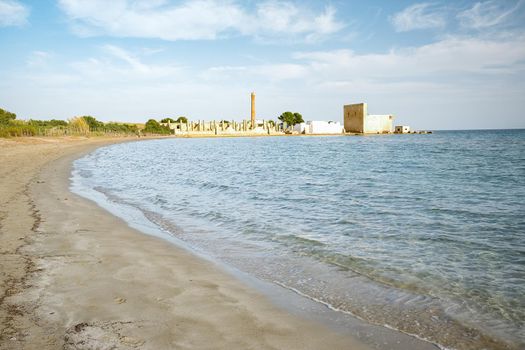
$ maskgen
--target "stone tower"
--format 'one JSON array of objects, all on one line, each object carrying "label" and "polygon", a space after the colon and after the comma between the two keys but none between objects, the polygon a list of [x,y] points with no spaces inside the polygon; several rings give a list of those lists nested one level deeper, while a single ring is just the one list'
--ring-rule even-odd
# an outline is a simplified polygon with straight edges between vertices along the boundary
[{"label": "stone tower", "polygon": [[366,103],[358,103],[360,104],[344,105],[344,126],[345,132],[356,133],[374,134],[391,133],[393,130],[393,121],[394,117],[391,115],[369,115],[368,112]]},{"label": "stone tower", "polygon": [[255,98],[255,94],[253,91],[251,94],[251,127],[253,130],[256,126],[256,115]]},{"label": "stone tower", "polygon": [[364,131],[365,120],[368,114],[367,109],[367,103],[360,103],[358,104],[344,105],[344,126],[345,132],[363,133]]}]

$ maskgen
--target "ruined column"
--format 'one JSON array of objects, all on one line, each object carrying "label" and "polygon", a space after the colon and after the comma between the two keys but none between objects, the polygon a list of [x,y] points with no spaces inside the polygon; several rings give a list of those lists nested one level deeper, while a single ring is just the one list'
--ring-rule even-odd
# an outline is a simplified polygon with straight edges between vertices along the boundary
[{"label": "ruined column", "polygon": [[251,95],[251,128],[254,129],[255,127],[256,115],[255,98],[255,92],[252,92]]}]

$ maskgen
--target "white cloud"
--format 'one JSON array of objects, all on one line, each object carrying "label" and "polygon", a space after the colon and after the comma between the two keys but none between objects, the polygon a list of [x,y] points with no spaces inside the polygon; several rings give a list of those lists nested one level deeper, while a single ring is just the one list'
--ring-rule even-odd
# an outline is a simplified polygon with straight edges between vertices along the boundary
[{"label": "white cloud", "polygon": [[92,84],[112,82],[112,83],[133,82],[140,84],[154,81],[158,82],[172,79],[181,73],[182,68],[175,64],[152,64],[144,63],[140,57],[120,47],[113,45],[104,45],[101,48],[104,55],[96,58],[92,57],[82,61],[73,62],[71,65],[78,76],[87,78],[83,81],[88,84]]},{"label": "white cloud", "polygon": [[59,6],[70,19],[73,27],[77,34],[87,36],[104,34],[119,37],[131,37],[158,38],[166,40],[210,40],[230,35],[244,35],[260,37],[284,35],[289,36],[304,36],[305,40],[313,40],[340,31],[344,25],[336,20],[334,7],[329,6],[319,14],[290,2],[280,1],[266,1],[258,4],[252,11],[231,0],[206,0],[186,1],[175,6],[166,1],[144,1],[114,0],[110,2],[103,0],[93,0],[88,2],[79,0],[59,0]]},{"label": "white cloud", "polygon": [[397,49],[383,54],[365,54],[359,55],[350,50],[340,50],[324,52],[308,52],[295,54],[295,58],[305,60],[320,81],[360,78],[365,78],[382,82],[391,79],[406,81],[417,79],[427,79],[431,81],[442,81],[447,75],[452,76],[451,81],[455,81],[465,75],[492,75],[513,74],[516,70],[524,68],[523,63],[525,59],[525,35],[510,38],[497,40],[486,40],[479,38],[473,38],[451,37],[435,43],[414,48]]},{"label": "white cloud", "polygon": [[20,26],[26,24],[30,12],[28,8],[22,4],[16,1],[12,0],[0,0],[0,27],[15,26]]},{"label": "white cloud", "polygon": [[43,51],[33,51],[29,56],[26,61],[26,62],[29,67],[41,67],[45,65],[50,57],[52,56],[49,52]]},{"label": "white cloud", "polygon": [[490,27],[500,24],[519,8],[523,2],[523,0],[518,1],[513,7],[509,8],[505,6],[505,2],[496,1],[492,1],[478,2],[471,8],[462,12],[457,16],[462,26],[469,28],[478,29]]},{"label": "white cloud", "polygon": [[421,3],[412,5],[393,15],[390,19],[394,27],[397,32],[404,32],[419,29],[440,28],[446,26],[446,21],[442,12],[429,3]]},{"label": "white cloud", "polygon": [[251,81],[282,82],[289,80],[301,79],[307,76],[308,72],[308,68],[302,64],[284,63],[277,63],[273,64],[261,64],[249,66],[220,66],[207,69],[199,75],[206,81],[245,80]]}]

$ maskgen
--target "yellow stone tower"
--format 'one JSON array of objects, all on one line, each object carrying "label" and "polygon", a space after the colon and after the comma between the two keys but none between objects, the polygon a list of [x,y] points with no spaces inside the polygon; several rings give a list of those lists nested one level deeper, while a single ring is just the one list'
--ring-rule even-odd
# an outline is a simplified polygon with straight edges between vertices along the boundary
[{"label": "yellow stone tower", "polygon": [[256,116],[255,97],[255,92],[252,92],[251,95],[251,127],[253,130],[256,126]]}]

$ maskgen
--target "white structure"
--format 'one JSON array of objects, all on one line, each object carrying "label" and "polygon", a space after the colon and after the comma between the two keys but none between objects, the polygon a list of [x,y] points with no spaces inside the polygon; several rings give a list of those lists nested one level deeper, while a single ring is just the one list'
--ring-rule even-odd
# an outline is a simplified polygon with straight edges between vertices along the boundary
[{"label": "white structure", "polygon": [[400,125],[402,126],[395,126],[395,133],[403,134],[404,133],[410,133],[410,126],[406,126]]},{"label": "white structure", "polygon": [[364,129],[364,133],[392,133],[393,131],[392,122],[394,117],[390,115],[369,115],[365,118]]},{"label": "white structure", "polygon": [[305,133],[306,125],[306,123],[302,123],[294,125],[293,130],[293,131],[297,132],[301,134]]},{"label": "white structure", "polygon": [[342,134],[344,131],[343,126],[338,122],[328,121],[330,122],[322,121],[310,121],[306,125],[310,128],[305,132],[312,134]]},{"label": "white structure", "polygon": [[328,121],[309,121],[305,123],[296,124],[293,130],[299,133],[304,134],[341,134],[344,132],[343,127],[339,122]]}]

